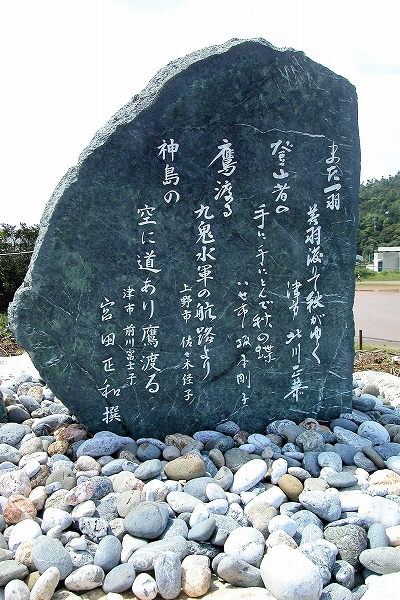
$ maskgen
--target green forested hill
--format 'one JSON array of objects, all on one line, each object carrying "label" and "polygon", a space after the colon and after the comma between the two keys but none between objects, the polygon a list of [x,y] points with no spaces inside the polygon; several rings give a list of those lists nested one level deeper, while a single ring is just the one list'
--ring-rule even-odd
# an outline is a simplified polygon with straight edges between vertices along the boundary
[{"label": "green forested hill", "polygon": [[363,255],[365,261],[373,261],[373,253],[377,251],[378,246],[400,246],[400,170],[396,175],[378,180],[370,180],[365,184],[361,184],[359,194],[359,225],[356,239],[357,249],[357,254]]}]

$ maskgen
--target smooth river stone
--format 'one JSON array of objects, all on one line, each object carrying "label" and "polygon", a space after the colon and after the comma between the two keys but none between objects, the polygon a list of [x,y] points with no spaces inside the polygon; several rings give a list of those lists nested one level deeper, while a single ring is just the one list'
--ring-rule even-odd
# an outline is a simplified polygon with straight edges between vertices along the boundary
[{"label": "smooth river stone", "polygon": [[158,590],[156,582],[154,578],[150,574],[146,573],[139,573],[135,579],[132,585],[132,591],[139,600],[154,600],[158,594]]},{"label": "smooth river stone", "polygon": [[305,491],[300,494],[299,500],[304,507],[315,514],[322,519],[331,522],[335,521],[340,518],[341,510],[341,505],[339,497],[326,492],[315,490],[317,491]]},{"label": "smooth river stone", "polygon": [[122,593],[126,591],[131,587],[136,576],[136,572],[133,565],[129,563],[121,564],[116,566],[106,574],[102,587],[103,591],[106,593]]},{"label": "smooth river stone", "polygon": [[[241,588],[262,587],[262,581],[260,569],[235,556],[224,556],[218,565],[217,570],[218,576],[233,586]],[[239,598],[241,595],[236,590]]]},{"label": "smooth river stone", "polygon": [[50,600],[52,597],[59,582],[60,578],[60,573],[57,567],[50,567],[42,573],[32,588],[30,596],[30,600]]},{"label": "smooth river stone", "polygon": [[[281,545],[270,548],[261,563],[260,568],[261,576],[265,586],[273,595],[278,600],[315,600],[319,600],[323,586],[321,576],[317,568],[310,559],[305,556],[299,551],[284,545]],[[276,576],[280,573],[284,573],[284,577]]]},{"label": "smooth river stone", "polygon": [[189,453],[179,458],[173,460],[167,463],[164,468],[164,473],[168,479],[177,480],[191,480],[205,475],[206,471],[206,467],[199,454],[192,452],[194,453]]},{"label": "smooth river stone", "polygon": [[[4,600],[30,600],[30,590],[26,583],[18,579],[14,579],[7,583],[4,589]],[[49,598],[43,598],[43,600],[49,600]]]},{"label": "smooth river stone", "polygon": [[358,515],[363,518],[368,526],[372,525],[374,523],[381,523],[385,528],[394,526],[400,524],[400,505],[388,499],[377,496],[373,497],[365,494],[360,499],[358,511]]},{"label": "smooth river stone", "polygon": [[188,597],[193,598],[201,597],[207,593],[210,587],[211,581],[211,571],[209,565],[209,559],[207,556],[197,555],[189,555],[183,559],[181,567],[181,578],[182,590]]},{"label": "smooth river stone", "polygon": [[154,571],[157,587],[162,598],[166,600],[171,600],[177,597],[181,590],[181,561],[179,555],[175,552],[167,550],[154,559]]},{"label": "smooth river stone", "polygon": [[367,549],[360,553],[359,559],[362,565],[375,573],[382,575],[400,571],[400,553],[397,548],[389,547],[379,547],[381,548]]},{"label": "smooth river stone", "polygon": [[131,509],[126,516],[124,520],[124,525],[127,532],[134,536],[150,540],[155,540],[163,533],[167,525],[169,518],[169,512],[166,503],[143,502]]},{"label": "smooth river stone", "polygon": [[73,570],[73,566],[71,558],[67,551],[60,541],[46,536],[42,536],[34,540],[32,551],[32,560],[37,570],[42,574],[50,567],[56,566],[59,571],[61,580],[65,579]]},{"label": "smooth river stone", "polygon": [[85,565],[73,571],[65,580],[64,584],[66,588],[72,591],[80,592],[94,589],[101,586],[105,576],[104,571],[99,566],[93,565]]},{"label": "smooth river stone", "polygon": [[224,552],[229,556],[233,556],[253,565],[258,567],[265,550],[265,539],[261,532],[251,527],[241,527],[231,532],[225,542],[224,547]]},{"label": "smooth river stone", "polygon": [[0,586],[5,586],[11,581],[15,579],[24,579],[29,573],[28,569],[25,565],[20,563],[15,560],[4,560],[0,562]]},{"label": "smooth river stone", "polygon": [[260,459],[256,459],[247,463],[241,467],[239,469],[234,475],[234,479],[229,491],[233,493],[237,493],[239,494],[243,491],[248,490],[256,485],[265,476],[268,467],[265,461]]},{"label": "smooth river stone", "polygon": [[179,535],[151,542],[145,546],[140,548],[134,552],[128,561],[133,565],[137,572],[148,571],[154,568],[154,560],[164,552],[172,551],[177,553],[181,560],[189,554],[189,548],[187,540]]}]

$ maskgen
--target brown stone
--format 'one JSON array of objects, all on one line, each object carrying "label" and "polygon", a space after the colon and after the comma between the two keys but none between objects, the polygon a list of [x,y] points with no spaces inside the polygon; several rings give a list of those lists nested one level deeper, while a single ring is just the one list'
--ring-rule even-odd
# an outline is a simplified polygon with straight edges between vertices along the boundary
[{"label": "brown stone", "polygon": [[165,465],[164,472],[167,478],[177,481],[179,480],[183,480],[187,481],[196,478],[205,476],[206,470],[205,464],[197,453],[189,453],[170,462]]},{"label": "brown stone", "polygon": [[32,590],[32,589],[39,578],[41,574],[40,573],[39,571],[33,571],[26,577],[24,581],[30,590]]},{"label": "brown stone", "polygon": [[178,433],[171,434],[166,436],[164,442],[167,446],[171,445],[175,446],[179,448],[179,450],[182,450],[186,445],[195,441],[191,436],[177,432]]},{"label": "brown stone", "polygon": [[380,395],[379,389],[375,384],[371,383],[368,383],[362,388],[361,393],[364,394],[369,394],[376,397],[379,397],[379,393]]},{"label": "brown stone", "polygon": [[265,539],[269,536],[268,526],[271,519],[275,516],[279,514],[278,510],[271,505],[267,503],[263,502],[258,502],[249,509],[247,516],[249,521],[254,529],[256,529],[261,532]]},{"label": "brown stone", "polygon": [[209,453],[209,457],[210,459],[218,469],[225,465],[225,459],[223,454],[220,449],[213,448]]},{"label": "brown stone", "polygon": [[31,397],[35,399],[36,401],[40,403],[43,399],[43,390],[42,386],[35,385],[31,387],[30,387],[26,395]]},{"label": "brown stone", "polygon": [[72,443],[78,441],[85,440],[89,437],[86,429],[83,425],[76,423],[66,426],[62,426],[56,430],[53,434],[56,440],[61,441]]},{"label": "brown stone", "polygon": [[235,434],[233,438],[235,442],[236,446],[239,446],[247,443],[249,435],[251,435],[246,431],[240,430]]},{"label": "brown stone", "polygon": [[400,435],[400,425],[392,424],[386,424],[385,427],[389,433],[390,435],[391,441],[394,441],[394,439],[399,433]]},{"label": "brown stone", "polygon": [[316,430],[319,428],[319,424],[318,421],[312,418],[308,418],[303,421],[304,422],[299,423],[299,426],[305,428],[303,429],[312,430]]},{"label": "brown stone", "polygon": [[3,512],[3,516],[7,524],[7,525],[14,524],[26,519],[35,519],[37,512],[33,502],[23,495],[16,494],[10,496],[5,507]]},{"label": "brown stone", "polygon": [[292,475],[288,474],[284,474],[278,481],[278,485],[281,489],[291,501],[295,502],[299,502],[299,496],[304,488],[302,483],[297,478]]},{"label": "brown stone", "polygon": [[116,474],[113,479],[113,491],[117,493],[121,493],[125,491],[138,490],[142,490],[145,484],[132,473],[127,471],[123,471]]},{"label": "brown stone", "polygon": [[266,437],[270,439],[272,443],[276,444],[278,447],[282,448],[285,442],[284,438],[277,434],[269,433],[271,434],[266,434]]},{"label": "brown stone", "polygon": [[382,469],[370,474],[369,483],[372,485],[391,485],[400,483],[400,475],[393,471],[389,469]]},{"label": "brown stone", "polygon": [[21,543],[18,547],[15,552],[15,560],[25,565],[30,571],[34,571],[35,567],[32,558],[32,551],[34,543],[34,539],[29,539],[31,540],[26,540]]},{"label": "brown stone", "polygon": [[65,441],[56,441],[49,445],[47,452],[49,456],[53,456],[55,454],[65,454],[67,451],[69,447],[69,443]]},{"label": "brown stone", "polygon": [[46,483],[48,476],[49,478],[50,472],[49,468],[45,465],[40,465],[40,469],[30,480],[32,490],[33,489],[39,486],[44,486],[47,484]]}]

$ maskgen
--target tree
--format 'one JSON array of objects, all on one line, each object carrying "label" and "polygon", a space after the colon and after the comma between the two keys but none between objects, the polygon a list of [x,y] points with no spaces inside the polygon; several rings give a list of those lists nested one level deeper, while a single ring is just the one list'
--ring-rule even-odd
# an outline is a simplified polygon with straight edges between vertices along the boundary
[{"label": "tree", "polygon": [[39,229],[39,225],[29,226],[21,222],[19,228],[15,226],[2,223],[0,226],[0,296],[1,310],[5,311],[12,300],[15,292],[21,284],[27,271],[36,240],[38,236]]},{"label": "tree", "polygon": [[357,254],[363,255],[366,260],[373,260],[373,253],[377,251],[379,246],[400,246],[400,171],[395,175],[379,180],[373,179],[361,184],[359,192],[359,225],[356,240]]}]

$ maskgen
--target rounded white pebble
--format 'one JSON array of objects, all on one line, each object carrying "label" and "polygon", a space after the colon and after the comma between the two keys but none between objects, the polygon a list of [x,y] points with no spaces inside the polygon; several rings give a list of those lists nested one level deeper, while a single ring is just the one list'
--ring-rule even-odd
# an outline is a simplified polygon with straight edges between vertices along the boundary
[{"label": "rounded white pebble", "polygon": [[265,461],[261,459],[255,459],[241,466],[235,474],[232,485],[229,491],[235,493],[241,493],[242,491],[246,491],[253,487],[260,481],[263,479],[267,471],[267,465]]},{"label": "rounded white pebble", "polygon": [[146,573],[140,573],[135,579],[132,585],[132,592],[136,595],[139,600],[153,600],[157,595],[158,591],[155,579]]},{"label": "rounded white pebble", "polygon": [[60,579],[60,573],[57,567],[50,567],[44,571],[37,580],[32,589],[30,596],[30,600],[50,600],[55,591]]},{"label": "rounded white pebble", "polygon": [[387,527],[386,530],[386,534],[388,538],[389,544],[389,546],[400,546],[400,525],[393,525],[395,526]]},{"label": "rounded white pebble", "polygon": [[270,533],[275,531],[282,530],[286,532],[289,536],[293,537],[297,530],[297,525],[295,521],[289,517],[285,515],[277,515],[274,517],[272,517],[268,525],[268,529]]},{"label": "rounded white pebble", "polygon": [[14,525],[11,531],[10,536],[8,541],[9,549],[14,552],[23,541],[27,540],[34,539],[42,535],[42,531],[39,524],[35,521],[30,519],[26,519]]},{"label": "rounded white pebble", "polygon": [[65,586],[68,590],[80,592],[94,589],[100,586],[104,580],[105,574],[102,568],[93,564],[88,564],[73,571],[65,580]]},{"label": "rounded white pebble", "polygon": [[74,507],[71,514],[73,520],[78,521],[82,517],[90,517],[96,512],[96,506],[93,500],[88,500]]},{"label": "rounded white pebble", "polygon": [[190,527],[194,527],[197,524],[209,518],[210,514],[206,505],[202,504],[197,504],[194,508],[189,520]]},{"label": "rounded white pebble", "polygon": [[228,510],[229,507],[228,502],[226,499],[217,499],[212,501],[207,504],[207,507],[210,513],[222,515],[225,515]]},{"label": "rounded white pebble", "polygon": [[221,486],[215,483],[210,483],[206,485],[205,491],[206,495],[209,501],[211,501],[219,499],[226,499],[226,493]]},{"label": "rounded white pebble", "polygon": [[24,466],[22,470],[24,470],[31,479],[36,473],[40,472],[40,464],[37,460],[33,459],[30,459]]},{"label": "rounded white pebble", "polygon": [[287,473],[288,465],[287,461],[285,459],[281,458],[276,460],[275,460],[272,465],[270,478],[273,485],[277,484],[280,478]]},{"label": "rounded white pebble", "polygon": [[15,579],[7,583],[4,589],[4,600],[30,600],[30,590],[28,586],[24,582],[20,580]]},{"label": "rounded white pebble", "polygon": [[245,514],[247,515],[250,508],[259,502],[263,502],[269,504],[275,508],[278,509],[283,503],[287,501],[287,498],[283,491],[277,486],[273,486],[265,491],[258,495],[245,506]]},{"label": "rounded white pebble", "polygon": [[69,542],[68,547],[76,551],[83,551],[87,549],[87,542],[85,538],[83,537],[77,537],[79,538],[74,538]]},{"label": "rounded white pebble", "polygon": [[315,600],[319,600],[322,592],[322,579],[318,569],[311,560],[297,550],[285,545],[279,545],[270,548],[261,563],[260,569],[262,578],[265,586],[270,593],[279,600]]},{"label": "rounded white pebble", "polygon": [[265,550],[265,539],[261,532],[251,527],[239,527],[230,533],[224,545],[224,551],[228,556],[232,556],[240,559],[252,565],[257,566],[259,565]]}]

